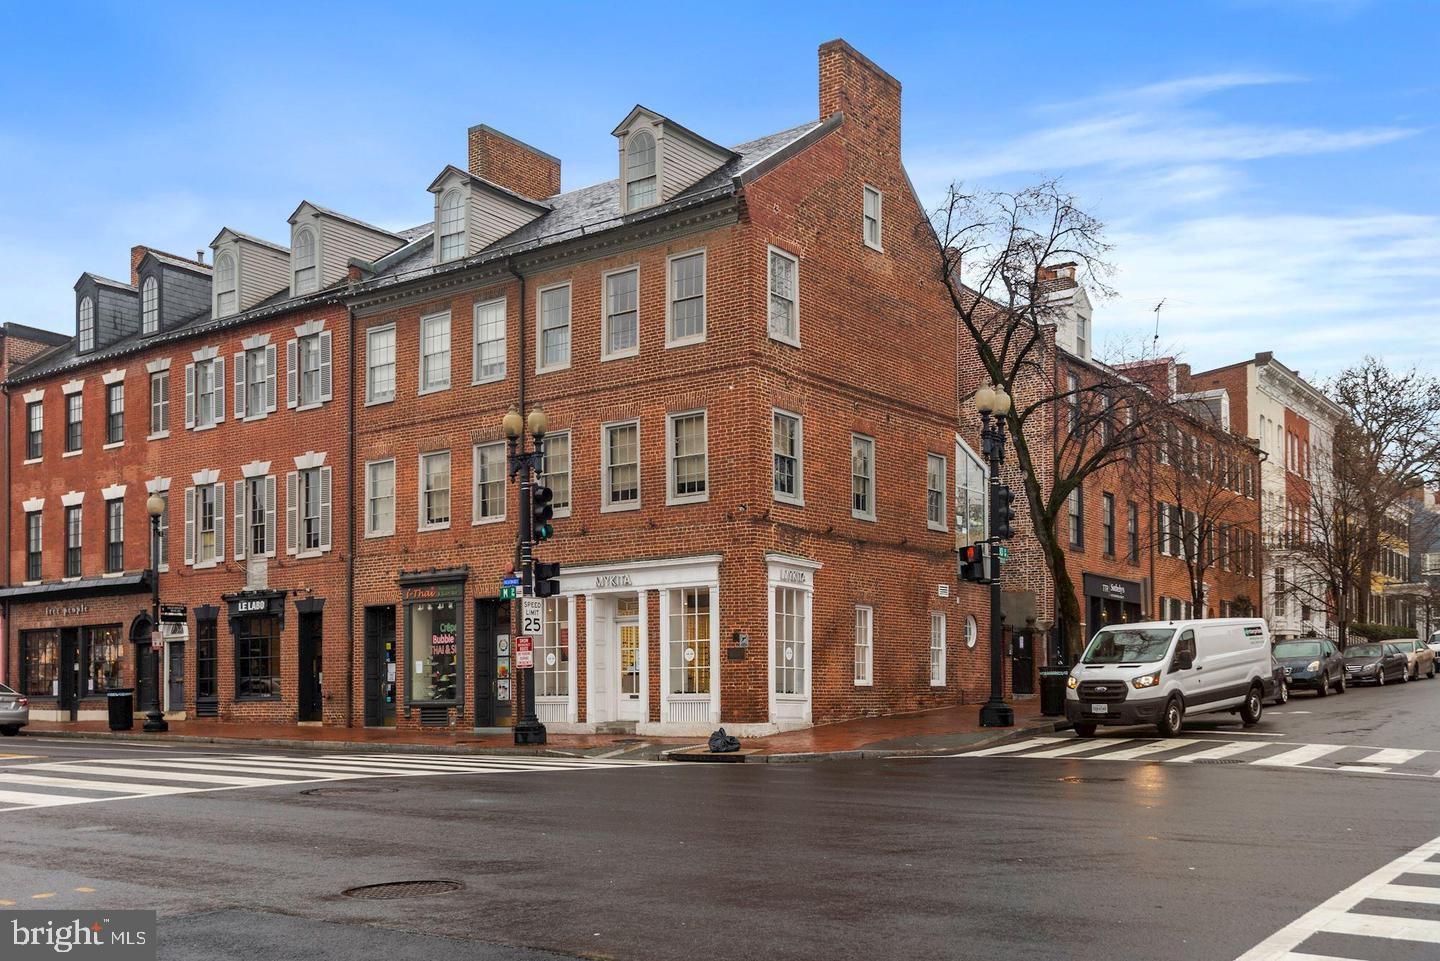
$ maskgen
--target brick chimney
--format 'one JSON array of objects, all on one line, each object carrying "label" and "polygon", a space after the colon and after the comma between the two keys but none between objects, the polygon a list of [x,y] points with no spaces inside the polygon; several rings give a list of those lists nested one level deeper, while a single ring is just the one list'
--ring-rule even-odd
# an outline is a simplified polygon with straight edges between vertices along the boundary
[{"label": "brick chimney", "polygon": [[137,287],[139,282],[138,271],[138,267],[150,249],[145,246],[138,245],[132,247],[131,251],[130,270],[130,284]]},{"label": "brick chimney", "polygon": [[560,160],[484,124],[470,127],[468,133],[468,168],[470,173],[531,199],[543,200],[560,192]]},{"label": "brick chimney", "polygon": [[892,148],[898,157],[901,123],[901,83],[842,39],[835,39],[819,46],[819,105],[821,118],[825,119],[837,112],[843,112],[847,125],[853,124],[871,138]]}]

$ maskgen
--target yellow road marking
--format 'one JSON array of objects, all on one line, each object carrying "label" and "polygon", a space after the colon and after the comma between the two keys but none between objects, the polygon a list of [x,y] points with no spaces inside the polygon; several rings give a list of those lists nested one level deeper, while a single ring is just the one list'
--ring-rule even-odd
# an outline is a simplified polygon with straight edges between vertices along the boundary
[{"label": "yellow road marking", "polygon": [[97,890],[95,888],[86,886],[80,886],[73,889],[75,892],[82,893],[93,893]]},{"label": "yellow road marking", "polygon": [[27,759],[41,759],[46,756],[40,755],[30,755],[18,754],[0,753],[0,759],[10,760]]},{"label": "yellow road marking", "polygon": [[12,900],[4,899],[0,899],[0,906],[12,906],[16,904],[16,902]]},{"label": "yellow road marking", "polygon": [[48,893],[43,893],[32,895],[32,899],[38,900],[51,898],[55,896],[55,892],[46,892]]}]

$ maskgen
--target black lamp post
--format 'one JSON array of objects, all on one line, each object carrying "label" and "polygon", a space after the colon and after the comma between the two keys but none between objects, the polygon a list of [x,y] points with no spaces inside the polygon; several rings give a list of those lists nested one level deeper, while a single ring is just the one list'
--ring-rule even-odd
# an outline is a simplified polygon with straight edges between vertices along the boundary
[{"label": "black lamp post", "polygon": [[[507,441],[509,478],[519,482],[519,515],[518,549],[522,609],[525,598],[534,597],[532,507],[532,483],[535,476],[543,474],[544,464],[543,442],[548,424],[548,417],[537,406],[524,419],[517,410],[511,409],[504,417],[503,426]],[[514,743],[518,745],[542,745],[546,743],[546,728],[538,718],[535,708],[534,669],[533,665],[520,671],[523,681],[523,715],[514,728]],[[534,450],[525,450],[525,436],[527,429],[534,442]]]},{"label": "black lamp post", "polygon": [[1006,418],[1011,408],[1011,398],[1002,387],[983,385],[975,394],[975,402],[982,421],[982,452],[987,462],[989,475],[987,504],[988,532],[987,540],[990,587],[991,680],[989,700],[981,707],[979,722],[982,727],[1009,727],[1014,725],[1014,710],[1004,702],[1001,615],[1001,594],[999,552],[999,505],[1000,469],[1004,459]]},{"label": "black lamp post", "polygon": [[160,551],[160,520],[166,508],[165,500],[157,494],[151,494],[147,500],[146,505],[151,527],[151,535],[152,631],[151,650],[153,665],[153,697],[142,728],[146,732],[158,733],[168,731],[168,722],[164,719],[161,696],[163,644],[156,648],[157,639],[161,638],[160,615],[159,559]]}]

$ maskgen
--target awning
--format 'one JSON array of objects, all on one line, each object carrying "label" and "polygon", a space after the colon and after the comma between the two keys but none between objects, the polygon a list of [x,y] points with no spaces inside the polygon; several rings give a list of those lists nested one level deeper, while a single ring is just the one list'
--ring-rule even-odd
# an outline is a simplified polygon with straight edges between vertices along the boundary
[{"label": "awning", "polygon": [[53,581],[32,585],[0,588],[0,599],[10,599],[20,601],[88,596],[97,596],[148,591],[150,587],[150,572],[136,572],[107,577],[83,577],[75,580]]}]

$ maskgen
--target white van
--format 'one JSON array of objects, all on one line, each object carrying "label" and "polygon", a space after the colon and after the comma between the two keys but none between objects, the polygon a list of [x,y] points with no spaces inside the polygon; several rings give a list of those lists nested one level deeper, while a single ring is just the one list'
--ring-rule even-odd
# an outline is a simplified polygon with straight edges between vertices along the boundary
[{"label": "white van", "polygon": [[1258,617],[1117,624],[1104,627],[1095,635],[1067,680],[1066,714],[1080,737],[1092,737],[1099,725],[1130,725],[1154,723],[1162,736],[1173,737],[1181,730],[1184,717],[1223,711],[1239,714],[1245,727],[1260,722],[1265,678],[1271,675],[1271,646],[1267,625]]}]

